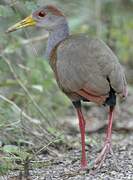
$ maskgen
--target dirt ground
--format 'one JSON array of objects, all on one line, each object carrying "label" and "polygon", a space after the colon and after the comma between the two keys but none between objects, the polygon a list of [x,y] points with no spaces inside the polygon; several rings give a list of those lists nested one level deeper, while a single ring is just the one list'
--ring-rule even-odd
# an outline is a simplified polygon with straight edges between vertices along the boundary
[{"label": "dirt ground", "polygon": [[117,159],[117,167],[115,164],[114,157],[110,154],[108,154],[108,156],[102,167],[98,171],[94,172],[95,171],[91,170],[89,165],[91,161],[92,162],[100,151],[105,134],[102,132],[98,133],[94,133],[90,135],[90,139],[89,141],[91,145],[88,144],[86,147],[88,163],[88,169],[84,171],[80,169],[80,160],[81,152],[79,144],[76,144],[76,140],[77,142],[79,138],[79,134],[77,137],[73,137],[73,144],[75,148],[67,151],[63,154],[59,154],[59,156],[54,158],[44,155],[40,155],[40,161],[44,162],[43,164],[43,168],[38,168],[32,167],[30,171],[30,177],[28,178],[19,178],[18,173],[17,171],[15,176],[14,172],[8,177],[3,177],[2,176],[0,180],[35,180],[133,180],[133,132],[119,132],[113,131],[112,142],[113,151],[115,155],[116,161]]},{"label": "dirt ground", "polygon": [[[84,171],[80,169],[81,146],[80,141],[80,133],[78,132],[77,125],[71,124],[65,125],[69,131],[69,133],[67,129],[65,136],[66,136],[66,140],[70,147],[65,149],[61,144],[62,151],[58,150],[56,156],[52,157],[47,154],[43,154],[39,155],[38,161],[42,163],[42,167],[33,167],[31,163],[30,174],[29,178],[23,178],[18,176],[18,172],[14,172],[7,177],[0,177],[0,180],[60,180],[133,180],[133,95],[128,97],[127,101],[121,105],[116,117],[116,122],[115,120],[113,125],[112,142],[112,147],[117,163],[117,167],[114,158],[110,153],[107,157],[103,165],[99,170],[94,172],[91,168],[91,164],[97,156],[101,149],[104,141],[105,135],[105,130],[106,120],[104,121],[102,120],[102,127],[100,122],[97,126],[93,127],[87,132],[86,141],[86,148],[88,164],[88,169]],[[105,116],[99,117],[101,110],[99,112],[98,108],[92,107],[89,112],[95,119],[92,120],[94,125],[94,120],[99,119],[97,120],[104,119]],[[88,121],[88,128],[90,124]],[[70,123],[70,118],[68,118],[68,119]]]},{"label": "dirt ground", "polygon": [[[133,133],[122,133],[114,132],[112,137],[113,143],[113,149],[115,156],[117,160],[117,164],[118,168],[116,167],[112,156],[109,154],[105,162],[100,170],[96,172],[90,171],[89,169],[85,171],[81,171],[79,166],[80,162],[80,157],[81,153],[79,149],[69,151],[59,158],[55,158],[51,165],[47,166],[42,169],[37,169],[31,172],[33,179],[38,180],[68,180],[66,179],[73,180],[125,180],[133,180]],[[88,146],[87,149],[87,155],[88,163],[95,158],[99,151],[99,147],[101,147],[100,140],[99,142],[96,146],[93,142],[92,146]],[[96,139],[100,136],[103,137],[103,133],[101,134],[96,134],[93,134],[95,140]]]}]

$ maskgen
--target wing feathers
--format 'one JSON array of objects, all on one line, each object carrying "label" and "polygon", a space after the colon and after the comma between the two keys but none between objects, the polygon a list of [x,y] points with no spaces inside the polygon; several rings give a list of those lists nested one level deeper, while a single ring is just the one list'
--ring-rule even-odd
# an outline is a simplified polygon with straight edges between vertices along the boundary
[{"label": "wing feathers", "polygon": [[113,70],[111,72],[109,76],[110,83],[112,88],[119,94],[123,97],[126,97],[127,95],[127,85],[125,76],[124,71],[121,65],[116,63],[117,64],[114,64]]},{"label": "wing feathers", "polygon": [[98,104],[103,104],[108,96],[109,95],[105,96],[98,96],[91,94],[89,91],[82,89],[76,92],[76,93],[81,96],[87,99],[92,102],[94,102]]}]

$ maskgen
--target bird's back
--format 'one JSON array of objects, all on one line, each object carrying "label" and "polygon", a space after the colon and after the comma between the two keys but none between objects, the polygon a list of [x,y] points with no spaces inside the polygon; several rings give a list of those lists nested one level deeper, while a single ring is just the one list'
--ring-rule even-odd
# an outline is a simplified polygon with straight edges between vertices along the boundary
[{"label": "bird's back", "polygon": [[57,48],[56,51],[56,71],[58,78],[58,82],[60,86],[64,91],[69,92],[76,92],[83,88],[87,90],[87,89],[97,95],[106,95],[108,94],[110,90],[110,86],[118,93],[124,94],[126,87],[126,82],[124,73],[122,67],[119,63],[117,58],[108,46],[102,41],[96,38],[88,38],[87,36],[83,35],[71,35],[60,43]]}]

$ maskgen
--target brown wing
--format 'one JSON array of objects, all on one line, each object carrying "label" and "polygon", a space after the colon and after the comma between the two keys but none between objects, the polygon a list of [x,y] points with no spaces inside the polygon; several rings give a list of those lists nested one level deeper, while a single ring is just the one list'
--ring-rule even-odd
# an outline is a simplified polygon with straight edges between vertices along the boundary
[{"label": "brown wing", "polygon": [[[109,91],[110,91],[110,84],[113,89],[118,93],[124,94],[126,87],[126,83],[125,76],[123,70],[116,57],[113,53],[103,41],[96,39],[89,39],[88,37],[84,36],[70,36],[69,38],[64,41],[58,46],[57,53],[57,59],[56,66],[58,74],[58,80],[60,85],[64,91],[69,92],[78,92],[82,90],[89,93],[89,94],[101,97],[108,96]],[[111,80],[109,86],[109,83],[107,79]]]}]

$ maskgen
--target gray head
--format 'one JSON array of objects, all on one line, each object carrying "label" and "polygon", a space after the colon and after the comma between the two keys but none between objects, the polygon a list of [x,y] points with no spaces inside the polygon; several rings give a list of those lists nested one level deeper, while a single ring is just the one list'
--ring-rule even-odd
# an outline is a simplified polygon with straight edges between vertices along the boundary
[{"label": "gray head", "polygon": [[40,27],[44,27],[46,30],[50,31],[54,30],[65,23],[66,23],[66,19],[65,17],[60,10],[59,11],[56,7],[49,5],[47,6],[45,6],[38,9],[37,11],[33,12],[32,17],[36,22],[36,26]]},{"label": "gray head", "polygon": [[11,32],[24,27],[33,26],[42,27],[46,29],[48,31],[52,31],[58,28],[62,25],[67,23],[66,20],[65,16],[63,14],[60,10],[55,7],[51,5],[46,5],[48,6],[41,7],[35,11],[29,16],[23,20],[11,27],[7,30],[7,32]]}]

